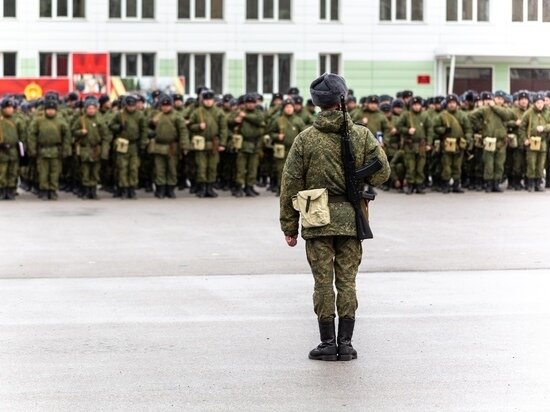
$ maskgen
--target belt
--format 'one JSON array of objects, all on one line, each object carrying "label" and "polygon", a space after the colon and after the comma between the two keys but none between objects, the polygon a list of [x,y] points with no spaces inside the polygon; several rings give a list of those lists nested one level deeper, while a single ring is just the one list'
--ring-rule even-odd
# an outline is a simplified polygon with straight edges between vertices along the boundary
[{"label": "belt", "polygon": [[343,195],[335,195],[333,196],[329,196],[329,203],[339,203],[348,202],[347,196]]}]

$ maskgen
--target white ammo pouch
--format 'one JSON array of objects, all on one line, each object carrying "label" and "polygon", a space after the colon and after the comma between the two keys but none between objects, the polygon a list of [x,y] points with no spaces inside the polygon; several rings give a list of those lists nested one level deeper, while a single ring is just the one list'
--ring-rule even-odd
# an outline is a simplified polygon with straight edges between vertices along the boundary
[{"label": "white ammo pouch", "polygon": [[238,150],[239,150],[242,148],[243,142],[243,136],[239,134],[233,134],[232,137],[232,143],[233,149]]},{"label": "white ammo pouch", "polygon": [[196,135],[192,137],[192,142],[193,150],[198,151],[204,151],[206,147],[206,141],[204,137],[199,135]]},{"label": "white ammo pouch", "polygon": [[302,226],[306,228],[327,226],[330,222],[330,212],[328,202],[329,198],[328,191],[325,187],[324,189],[316,189],[300,191],[297,195],[292,197],[293,207],[295,210],[300,212],[302,220]]},{"label": "white ammo pouch", "polygon": [[285,157],[285,145],[283,144],[274,144],[273,147],[274,154],[273,155],[275,159],[284,159]]},{"label": "white ammo pouch", "polygon": [[451,138],[447,137],[449,138],[445,138],[444,143],[444,151],[447,153],[455,153],[457,150],[457,139],[455,138]]},{"label": "white ammo pouch", "polygon": [[117,153],[125,154],[128,153],[129,147],[129,140],[121,137],[120,137],[115,140],[115,149]]},{"label": "white ammo pouch", "polygon": [[516,134],[508,134],[508,144],[510,148],[514,148],[513,149],[518,147],[518,139]]},{"label": "white ammo pouch", "polygon": [[496,150],[496,146],[497,138],[493,137],[485,137],[483,141],[484,145],[484,150],[488,152],[495,152]]},{"label": "white ammo pouch", "polygon": [[532,151],[537,151],[535,152],[541,151],[542,142],[542,138],[540,137],[530,137],[529,140],[530,143],[529,148]]}]

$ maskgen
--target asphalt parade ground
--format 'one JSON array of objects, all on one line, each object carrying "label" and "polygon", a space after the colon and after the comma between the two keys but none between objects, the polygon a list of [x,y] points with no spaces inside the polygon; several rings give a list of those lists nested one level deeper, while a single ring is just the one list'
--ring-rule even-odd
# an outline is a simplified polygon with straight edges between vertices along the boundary
[{"label": "asphalt parade ground", "polygon": [[63,194],[57,202],[40,201],[25,193],[14,202],[0,202],[1,241],[0,278],[0,411],[131,411],[172,410],[227,411],[548,411],[550,403],[550,193],[454,194],[403,195],[382,193],[371,206],[371,224],[376,239],[364,242],[364,257],[358,278],[359,307],[354,343],[360,358],[351,362],[323,362],[307,360],[307,352],[319,342],[311,296],[313,283],[305,258],[304,241],[288,249],[278,226],[278,199],[266,193],[255,199],[235,199],[224,193],[217,199],[198,199],[180,191],[178,199],[161,201],[142,193],[138,201],[110,199],[105,192],[101,201],[84,201]]}]

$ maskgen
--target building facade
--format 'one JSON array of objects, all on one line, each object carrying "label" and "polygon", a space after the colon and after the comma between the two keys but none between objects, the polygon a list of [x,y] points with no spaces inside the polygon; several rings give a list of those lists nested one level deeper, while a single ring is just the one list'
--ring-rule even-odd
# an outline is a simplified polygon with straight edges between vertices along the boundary
[{"label": "building facade", "polygon": [[[105,56],[105,87],[117,86],[118,78],[129,87],[149,88],[173,85],[174,79],[185,78],[185,93],[192,93],[198,85],[210,86],[218,92],[241,93],[254,90],[267,94],[298,86],[306,95],[310,81],[324,70],[343,74],[357,95],[372,93],[393,93],[398,90],[411,89],[423,96],[445,93],[449,90],[460,92],[468,88],[488,90],[550,89],[550,50],[546,45],[546,37],[550,32],[550,0],[540,0],[193,0],[0,0],[0,77],[5,84],[16,84],[17,79],[66,79],[71,89],[76,87],[83,76],[86,55]],[[73,54],[82,57],[77,64]]]}]

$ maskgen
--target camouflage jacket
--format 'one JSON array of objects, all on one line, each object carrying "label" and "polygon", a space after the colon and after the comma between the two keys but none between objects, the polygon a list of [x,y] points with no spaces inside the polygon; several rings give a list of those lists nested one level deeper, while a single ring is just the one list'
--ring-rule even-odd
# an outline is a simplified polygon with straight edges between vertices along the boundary
[{"label": "camouflage jacket", "polygon": [[[280,201],[280,222],[282,231],[288,236],[298,234],[299,224],[299,213],[292,208],[292,197],[302,190],[327,188],[330,196],[344,196],[346,192],[345,179],[341,156],[341,137],[339,133],[342,120],[342,113],[338,111],[324,111],[318,115],[313,125],[302,132],[297,136],[291,149],[284,167],[282,181]],[[385,154],[376,139],[366,127],[352,124],[351,119],[348,114],[348,123],[357,169],[378,159],[382,162],[383,167],[368,179],[367,183],[374,186],[379,186],[389,178],[390,168]],[[355,219],[355,212],[351,204],[347,202],[331,202],[329,205],[331,217],[331,223],[324,227],[302,228],[302,238],[307,239],[325,236],[356,236]]]}]

